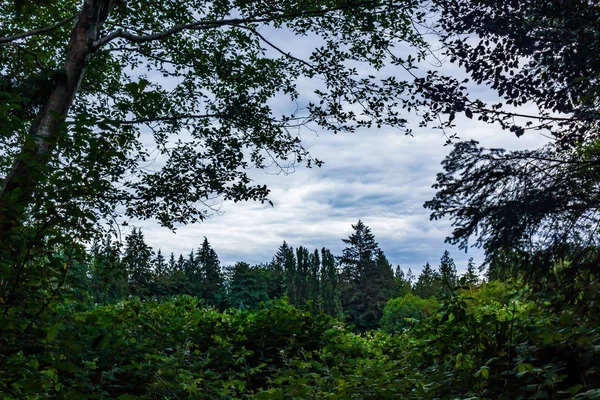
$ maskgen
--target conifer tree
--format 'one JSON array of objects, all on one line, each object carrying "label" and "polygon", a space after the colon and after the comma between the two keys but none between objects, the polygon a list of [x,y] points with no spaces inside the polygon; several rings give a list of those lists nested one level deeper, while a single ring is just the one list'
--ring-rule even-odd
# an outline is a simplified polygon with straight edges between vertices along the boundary
[{"label": "conifer tree", "polygon": [[127,272],[130,290],[133,295],[146,296],[150,294],[150,285],[152,278],[152,261],[154,257],[154,253],[150,246],[145,243],[144,236],[140,228],[134,228],[131,233],[125,240],[126,243],[122,262]]},{"label": "conifer tree", "polygon": [[329,249],[322,248],[321,253],[322,265],[320,279],[321,303],[322,311],[332,316],[342,318],[342,310],[340,296],[338,272],[336,266],[335,258]]},{"label": "conifer tree", "polygon": [[411,292],[411,286],[410,281],[408,281],[407,276],[403,271],[399,264],[397,266],[394,274],[395,288],[393,297],[400,297],[405,295]]},{"label": "conifer tree", "polygon": [[357,224],[351,226],[354,230],[353,234],[343,241],[347,246],[343,251],[339,261],[343,268],[342,273],[343,280],[341,300],[344,312],[348,321],[355,325],[357,330],[362,331],[378,328],[384,305],[392,295],[394,281],[392,268],[384,254],[379,248],[369,227],[359,220]]},{"label": "conifer tree", "polygon": [[91,293],[96,303],[104,303],[110,301],[118,300],[126,296],[129,290],[128,285],[127,272],[121,260],[119,244],[111,241],[110,237],[107,236],[101,244],[95,243],[91,249],[92,259],[89,276]]},{"label": "conifer tree", "polygon": [[480,279],[476,269],[476,267],[472,257],[468,261],[466,272],[462,275],[461,279],[461,283],[470,286],[475,286],[479,284]]},{"label": "conifer tree", "polygon": [[438,293],[439,285],[440,282],[438,273],[430,266],[429,262],[427,262],[417,280],[414,286],[414,293],[422,298],[428,298],[434,296]]},{"label": "conifer tree", "polygon": [[274,298],[286,295],[290,298],[289,288],[292,283],[295,272],[296,264],[293,248],[284,241],[282,245],[279,248],[271,264],[272,278],[272,283],[269,292],[271,298]]},{"label": "conifer tree", "polygon": [[195,261],[198,267],[199,287],[199,296],[209,304],[215,306],[221,305],[224,295],[224,282],[219,260],[215,251],[210,245],[206,237],[205,237],[201,247],[197,250]]},{"label": "conifer tree", "polygon": [[262,268],[250,267],[249,263],[241,262],[237,262],[233,267],[229,267],[228,276],[229,274],[228,291],[228,306],[235,308],[255,308],[263,301],[268,301],[267,287],[266,270]]},{"label": "conifer tree", "polygon": [[322,267],[321,264],[321,260],[318,249],[316,249],[310,254],[309,261],[309,266],[307,286],[307,299],[319,304],[321,302],[319,286],[320,271]]},{"label": "conifer tree", "polygon": [[456,287],[458,283],[458,276],[456,266],[453,259],[451,258],[448,250],[446,250],[441,257],[438,274],[440,281],[440,293],[437,293],[441,296],[450,294]]},{"label": "conifer tree", "polygon": [[156,257],[153,262],[154,266],[154,270],[153,279],[151,285],[151,296],[162,296],[169,295],[171,290],[171,281],[169,271],[169,266],[166,261],[160,248],[157,253]]},{"label": "conifer tree", "polygon": [[162,254],[161,249],[159,249],[157,253],[156,257],[154,261],[154,267],[155,275],[158,277],[166,276],[168,272],[168,265],[165,258]]}]

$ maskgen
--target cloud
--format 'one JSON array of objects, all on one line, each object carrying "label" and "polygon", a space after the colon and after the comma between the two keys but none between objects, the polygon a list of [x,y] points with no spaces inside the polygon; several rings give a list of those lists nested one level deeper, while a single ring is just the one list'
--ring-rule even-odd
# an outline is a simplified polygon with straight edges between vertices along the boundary
[{"label": "cloud", "polygon": [[[287,176],[274,169],[252,171],[251,176],[257,183],[269,185],[274,208],[264,204],[223,202],[221,209],[224,215],[215,215],[200,224],[179,227],[176,234],[159,227],[152,220],[135,224],[142,227],[148,243],[155,249],[161,248],[164,253],[187,254],[193,248],[198,248],[205,235],[218,254],[223,265],[244,261],[254,264],[270,261],[280,245],[284,240],[295,247],[304,246],[310,249],[326,247],[339,256],[344,246],[341,240],[352,233],[351,225],[362,219],[371,229],[393,266],[400,264],[405,271],[410,267],[416,275],[427,261],[436,266],[444,250],[450,250],[460,270],[464,270],[470,256],[481,262],[481,252],[476,250],[465,254],[445,244],[444,239],[452,232],[449,221],[429,221],[429,212],[421,206],[435,194],[431,186],[435,181],[436,173],[441,172],[441,162],[452,148],[444,145],[446,139],[440,131],[429,129],[414,129],[414,138],[390,127],[378,130],[361,130],[353,134],[340,134],[306,131],[302,132],[303,144],[314,157],[325,161],[323,168],[299,169]],[[457,115],[455,131],[462,140],[475,139],[487,147],[501,147],[509,149],[536,148],[547,141],[537,134],[528,134],[518,139],[512,134],[493,126]],[[289,41],[288,45],[297,56],[306,58],[309,53],[307,40],[295,44],[293,36],[284,35],[274,38],[282,41]],[[311,98],[317,81],[299,81],[304,91],[304,100]],[[472,87],[478,96],[489,100],[494,98],[493,92],[484,87]],[[465,76],[454,65],[443,65],[443,72],[450,75]],[[282,99],[279,112],[289,112],[290,102]],[[418,126],[414,116],[409,117],[413,127]],[[277,101],[271,105],[277,110]],[[407,51],[400,46],[398,51]]]}]

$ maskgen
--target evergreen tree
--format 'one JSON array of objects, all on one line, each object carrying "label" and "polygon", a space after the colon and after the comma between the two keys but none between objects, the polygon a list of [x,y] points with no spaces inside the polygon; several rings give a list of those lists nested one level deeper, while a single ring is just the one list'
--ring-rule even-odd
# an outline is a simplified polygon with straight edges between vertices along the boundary
[{"label": "evergreen tree", "polygon": [[413,283],[414,281],[415,283],[415,277],[413,273],[411,268],[410,267],[406,275],[406,279],[412,289]]},{"label": "evergreen tree", "polygon": [[168,265],[165,258],[162,254],[161,249],[159,249],[157,253],[156,257],[154,261],[154,268],[155,274],[157,277],[166,276],[168,272]]},{"label": "evergreen tree", "polygon": [[399,265],[396,268],[394,275],[395,287],[394,293],[392,297],[401,297],[411,292],[411,286],[410,281],[408,281],[407,276],[403,271]]},{"label": "evergreen tree", "polygon": [[321,265],[321,260],[318,249],[316,249],[311,254],[309,258],[309,267],[307,285],[307,299],[313,301],[318,304],[319,309],[321,301],[319,284]]},{"label": "evergreen tree", "polygon": [[168,275],[172,275],[175,272],[176,268],[176,262],[175,257],[173,252],[171,252],[169,260],[168,265],[167,271]]},{"label": "evergreen tree", "polygon": [[267,284],[267,271],[263,268],[250,267],[249,263],[241,262],[237,262],[233,267],[229,267],[228,276],[229,274],[228,285],[228,306],[235,308],[256,308],[263,301],[268,301]]},{"label": "evergreen tree", "polygon": [[470,286],[475,286],[479,284],[480,279],[474,262],[472,256],[468,261],[466,272],[462,275],[461,279],[461,283]]},{"label": "evergreen tree", "polygon": [[269,298],[278,298],[284,296],[286,293],[286,284],[287,280],[286,271],[288,271],[289,263],[295,263],[293,253],[285,241],[279,248],[276,254],[271,262],[268,266],[269,273],[269,283],[268,290]]},{"label": "evergreen tree", "polygon": [[124,255],[122,261],[127,273],[131,293],[135,295],[146,296],[150,295],[150,286],[152,279],[152,261],[154,257],[154,253],[150,246],[146,245],[141,229],[134,227],[131,234],[126,237]]},{"label": "evergreen tree", "polygon": [[129,291],[128,285],[127,272],[121,260],[119,244],[111,241],[110,237],[107,236],[101,244],[95,243],[91,249],[92,260],[89,275],[91,293],[96,303],[103,303],[118,300],[126,296]]},{"label": "evergreen tree", "polygon": [[441,296],[450,294],[456,287],[458,283],[458,276],[456,266],[453,259],[451,258],[448,249],[443,254],[440,261],[439,270],[438,274],[440,281],[440,293],[437,293]]},{"label": "evergreen tree", "polygon": [[414,286],[414,293],[422,298],[427,298],[435,296],[438,292],[440,282],[438,273],[435,271],[433,269],[428,262],[427,262],[417,280]]},{"label": "evergreen tree", "polygon": [[339,282],[335,259],[330,250],[322,248],[321,253],[322,265],[320,273],[320,281],[321,303],[322,311],[332,316],[342,318],[342,310],[340,297]]},{"label": "evergreen tree", "polygon": [[[160,248],[153,262],[154,266],[154,274],[153,279],[151,285],[151,296],[165,296],[171,294],[171,281],[169,271],[169,266],[166,261],[162,253]],[[173,260],[174,263],[174,257]]]},{"label": "evergreen tree", "polygon": [[384,254],[379,248],[369,227],[359,220],[357,224],[353,225],[354,233],[347,239],[342,240],[347,246],[343,251],[339,261],[343,268],[342,275],[343,279],[341,300],[344,312],[348,321],[355,325],[356,329],[360,331],[372,330],[378,327],[384,305],[392,295],[394,281],[392,268]]},{"label": "evergreen tree", "polygon": [[215,306],[221,305],[224,295],[224,281],[218,257],[216,253],[209,243],[206,237],[205,237],[201,247],[197,250],[195,261],[198,266],[199,272],[199,293],[201,298],[205,300],[209,304]]},{"label": "evergreen tree", "polygon": [[346,239],[341,240],[347,245],[340,258],[340,263],[344,275],[344,279],[350,282],[359,283],[364,269],[368,263],[373,262],[373,257],[378,249],[378,245],[375,241],[374,236],[371,232],[370,228],[365,225],[360,219],[357,224],[351,226],[355,232]]}]

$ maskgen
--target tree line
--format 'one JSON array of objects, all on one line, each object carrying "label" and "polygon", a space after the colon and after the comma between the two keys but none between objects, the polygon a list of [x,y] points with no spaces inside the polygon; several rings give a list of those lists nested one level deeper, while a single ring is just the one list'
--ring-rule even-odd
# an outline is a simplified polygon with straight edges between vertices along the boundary
[{"label": "tree line", "polygon": [[371,229],[360,220],[352,226],[353,232],[344,242],[346,246],[338,257],[326,248],[310,250],[302,245],[295,249],[284,241],[270,262],[257,265],[240,262],[227,266],[222,266],[216,253],[206,237],[198,249],[182,254],[165,256],[160,249],[156,252],[146,243],[141,229],[135,227],[125,238],[124,243],[114,242],[108,237],[101,242],[96,242],[89,250],[88,262],[81,264],[82,282],[96,303],[106,304],[134,296],[142,298],[165,298],[176,295],[190,295],[199,299],[206,305],[222,310],[229,308],[255,309],[263,302],[286,297],[291,305],[299,307],[309,304],[315,312],[322,312],[346,321],[362,332],[378,328],[385,304],[391,299],[411,293],[423,298],[448,296],[459,285],[477,285],[480,280],[475,266],[471,258],[463,276],[459,276],[456,266],[448,251],[444,253],[436,270],[428,262],[416,278],[410,269],[405,274],[399,265],[394,269],[377,243]]}]

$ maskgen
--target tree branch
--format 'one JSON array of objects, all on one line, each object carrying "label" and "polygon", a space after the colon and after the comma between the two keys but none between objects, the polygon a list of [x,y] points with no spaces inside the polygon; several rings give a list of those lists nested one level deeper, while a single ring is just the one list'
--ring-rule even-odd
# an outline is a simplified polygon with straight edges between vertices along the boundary
[{"label": "tree branch", "polygon": [[73,16],[66,18],[51,26],[46,27],[33,30],[21,33],[16,35],[3,38],[0,38],[0,44],[6,44],[14,41],[32,36],[38,35],[52,31],[62,26],[63,25],[72,21],[77,17],[74,14]]},{"label": "tree branch", "polygon": [[97,40],[93,44],[93,49],[96,50],[110,42],[118,38],[122,38],[128,41],[136,43],[141,43],[160,40],[186,30],[202,30],[216,28],[224,26],[236,26],[246,24],[255,23],[270,22],[278,20],[295,18],[304,16],[311,17],[323,16],[328,13],[358,7],[372,5],[377,5],[378,1],[371,0],[356,4],[350,4],[327,9],[311,10],[303,10],[296,12],[285,14],[280,14],[257,18],[236,18],[225,20],[201,21],[176,25],[171,28],[161,32],[147,35],[137,35],[120,29],[112,33]]}]

